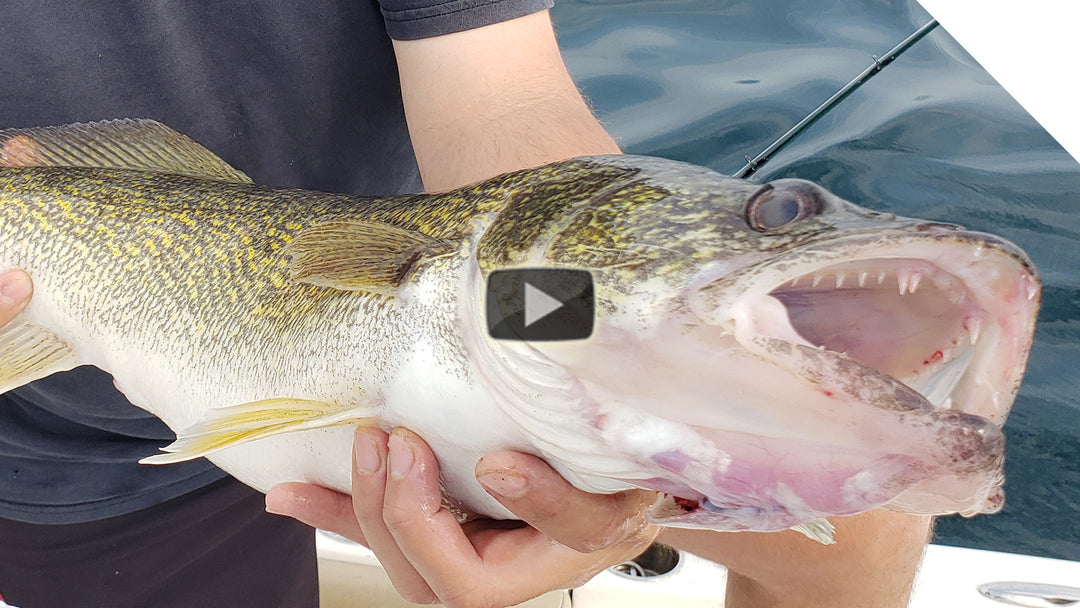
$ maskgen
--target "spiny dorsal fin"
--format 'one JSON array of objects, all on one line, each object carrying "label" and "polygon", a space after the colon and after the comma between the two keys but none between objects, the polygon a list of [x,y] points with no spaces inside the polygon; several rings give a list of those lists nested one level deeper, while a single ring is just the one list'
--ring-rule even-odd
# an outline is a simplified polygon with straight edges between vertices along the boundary
[{"label": "spiny dorsal fin", "polygon": [[65,371],[78,366],[80,362],[71,347],[64,341],[42,327],[16,319],[0,329],[0,392],[5,392],[60,371]]},{"label": "spiny dorsal fin", "polygon": [[105,168],[152,171],[241,183],[252,183],[251,179],[190,138],[158,122],[147,119],[121,119],[109,121],[23,129],[9,129],[0,131],[0,166],[13,167],[62,167]]},{"label": "spiny dorsal fin", "polygon": [[451,246],[445,242],[420,232],[380,222],[370,221],[350,221],[322,224],[302,231],[287,245],[291,256],[291,278],[296,281],[344,290],[391,294],[406,280],[416,262],[423,258],[443,255],[452,251]]},{"label": "spiny dorsal fin", "polygon": [[377,411],[376,406],[352,408],[319,401],[285,398],[274,398],[228,407],[210,409],[199,422],[179,433],[176,441],[161,450],[165,453],[141,459],[140,464],[167,464],[185,461],[211,454],[226,448],[269,436],[304,430],[351,424],[375,424]]}]

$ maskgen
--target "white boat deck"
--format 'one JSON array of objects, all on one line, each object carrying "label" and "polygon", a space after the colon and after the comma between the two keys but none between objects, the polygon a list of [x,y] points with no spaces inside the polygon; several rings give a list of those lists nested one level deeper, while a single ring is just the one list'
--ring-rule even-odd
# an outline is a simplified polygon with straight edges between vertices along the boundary
[{"label": "white boat deck", "polygon": [[[1021,555],[935,545],[930,545],[924,557],[910,608],[1001,608],[1004,604],[984,597],[977,591],[980,584],[1011,581],[1077,588],[1080,584],[1080,563]],[[529,608],[634,608],[642,607],[722,608],[726,576],[724,567],[684,553],[679,565],[667,575],[645,578],[622,575],[609,570],[602,573],[572,594],[564,591],[550,593],[523,604]],[[337,537],[319,534],[320,578],[323,608],[393,608],[413,606],[398,596],[372,553],[363,547]],[[1073,602],[1067,595],[1046,601],[1029,600],[1028,606],[1080,606],[1080,596]]]}]

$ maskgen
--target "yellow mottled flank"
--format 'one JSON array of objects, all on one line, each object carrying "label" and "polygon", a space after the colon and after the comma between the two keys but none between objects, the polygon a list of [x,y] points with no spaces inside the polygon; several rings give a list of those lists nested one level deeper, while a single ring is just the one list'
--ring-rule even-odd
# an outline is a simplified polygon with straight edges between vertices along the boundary
[{"label": "yellow mottled flank", "polygon": [[[638,166],[582,158],[506,175],[446,194],[374,198],[260,187],[253,184],[150,171],[89,167],[0,167],[0,220],[5,241],[13,244],[5,259],[9,265],[57,273],[56,293],[71,294],[64,306],[90,328],[99,323],[139,323],[144,337],[193,335],[202,343],[227,344],[235,340],[282,339],[282,335],[302,331],[310,319],[343,320],[365,295],[291,280],[290,244],[307,228],[353,221],[421,235],[467,256],[475,250],[482,271],[532,264],[590,268],[597,280],[597,296],[610,303],[649,277],[662,277],[674,284],[686,281],[704,262],[748,251],[786,246],[797,234],[748,237],[742,204],[759,186],[716,176],[701,177],[709,183],[676,196],[660,174],[646,176]],[[431,248],[409,263],[436,269],[454,260]],[[79,297],[92,284],[107,286],[112,297],[89,308]],[[175,314],[155,315],[151,307],[165,307]],[[681,174],[672,183],[685,184],[689,179]]]},{"label": "yellow mottled flank", "polygon": [[[233,345],[244,344],[257,366],[260,352],[282,357],[281,349],[310,348],[312,332],[328,325],[344,328],[365,317],[375,324],[384,312],[384,296],[358,291],[344,291],[293,280],[289,245],[301,231],[332,222],[363,221],[424,233],[455,248],[466,247],[472,236],[511,197],[515,178],[500,178],[485,186],[439,196],[405,196],[383,199],[259,187],[255,185],[158,172],[91,167],[0,167],[0,236],[3,240],[3,265],[28,269],[39,289],[49,291],[49,306],[89,335],[121,336],[130,343],[153,345],[165,340],[179,343],[186,358],[210,357],[211,366],[237,367]],[[325,347],[348,351],[348,332],[335,330],[338,342]],[[437,256],[414,263],[437,268],[449,262]]]}]

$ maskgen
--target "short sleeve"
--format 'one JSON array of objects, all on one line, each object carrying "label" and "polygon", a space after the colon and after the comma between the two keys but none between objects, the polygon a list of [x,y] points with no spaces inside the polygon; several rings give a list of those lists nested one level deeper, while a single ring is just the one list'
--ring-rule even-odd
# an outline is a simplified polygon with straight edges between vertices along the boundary
[{"label": "short sleeve", "polygon": [[442,35],[476,28],[513,19],[551,8],[554,0],[379,0],[387,31],[390,37],[396,40],[412,40]]}]

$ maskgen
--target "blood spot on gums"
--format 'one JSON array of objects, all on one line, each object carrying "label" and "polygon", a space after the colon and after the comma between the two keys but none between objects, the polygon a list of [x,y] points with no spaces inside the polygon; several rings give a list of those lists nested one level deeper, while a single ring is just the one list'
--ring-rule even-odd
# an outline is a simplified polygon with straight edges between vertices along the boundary
[{"label": "blood spot on gums", "polygon": [[676,496],[671,496],[674,503],[688,513],[694,511],[699,505],[698,501],[683,498]]}]

